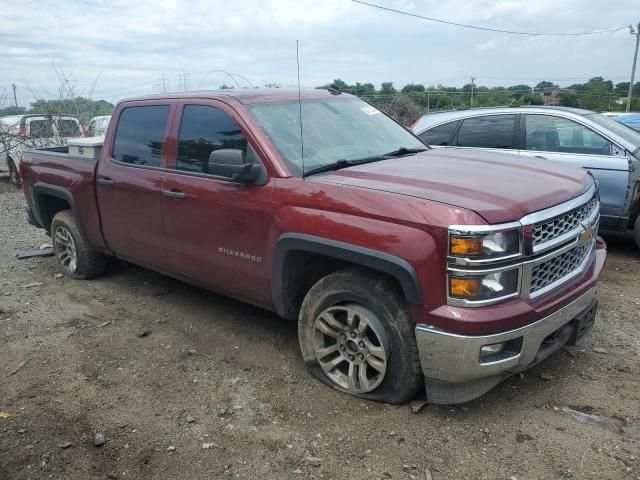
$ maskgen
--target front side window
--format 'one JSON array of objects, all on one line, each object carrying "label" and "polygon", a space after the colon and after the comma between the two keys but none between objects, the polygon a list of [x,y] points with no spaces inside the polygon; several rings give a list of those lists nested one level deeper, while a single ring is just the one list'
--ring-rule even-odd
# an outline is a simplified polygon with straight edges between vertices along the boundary
[{"label": "front side window", "polygon": [[452,122],[437,126],[420,134],[419,137],[428,144],[434,146],[448,146],[452,144],[452,141],[459,123],[458,121]]},{"label": "front side window", "polygon": [[224,111],[216,107],[200,105],[186,105],[183,111],[178,140],[178,147],[176,168],[180,170],[208,174],[209,156],[214,150],[223,149],[238,149],[246,151],[247,147],[247,139],[233,119]]},{"label": "front side window", "polygon": [[496,149],[512,149],[514,140],[515,115],[492,115],[465,119],[462,124],[458,133],[457,140],[457,145],[464,147],[489,148]]},{"label": "front side window", "polygon": [[118,122],[114,141],[113,158],[119,161],[136,165],[161,167],[161,152],[166,124],[169,111],[169,105],[153,105],[151,106],[129,107],[122,110]]},{"label": "front side window", "polygon": [[609,141],[597,133],[587,127],[572,120],[548,115],[526,115],[525,119],[526,137],[526,146],[528,150],[564,153],[570,153],[600,155],[611,155],[611,145]]},{"label": "front side window", "polygon": [[301,176],[304,168],[305,172],[342,160],[349,161],[374,156],[383,155],[403,147],[410,149],[426,149],[421,141],[376,108],[358,99],[349,97],[338,99],[306,100],[302,101],[302,133],[300,122],[300,106],[297,101],[291,101],[257,104],[250,106],[251,113],[269,138],[294,175]]}]

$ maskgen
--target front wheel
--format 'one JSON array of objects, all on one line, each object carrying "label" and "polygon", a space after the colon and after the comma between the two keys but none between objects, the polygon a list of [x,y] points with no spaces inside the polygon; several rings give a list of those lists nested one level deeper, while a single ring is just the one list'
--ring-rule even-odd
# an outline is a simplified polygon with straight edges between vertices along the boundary
[{"label": "front wheel", "polygon": [[424,388],[413,324],[410,318],[408,307],[397,285],[384,276],[362,268],[349,268],[326,276],[312,287],[305,298],[299,315],[299,339],[303,357],[312,375],[333,388],[365,399],[395,404],[404,403],[414,398],[420,389]]},{"label": "front wheel", "polygon": [[106,259],[103,255],[93,250],[84,236],[74,215],[69,209],[58,213],[53,217],[51,228],[51,234],[54,251],[57,261],[65,276],[77,279],[88,279],[102,275],[106,269]]}]

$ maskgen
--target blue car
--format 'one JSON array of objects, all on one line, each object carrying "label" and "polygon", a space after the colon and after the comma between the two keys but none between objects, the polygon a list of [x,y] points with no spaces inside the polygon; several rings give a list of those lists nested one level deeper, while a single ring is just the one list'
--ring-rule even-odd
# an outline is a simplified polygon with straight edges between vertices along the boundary
[{"label": "blue car", "polygon": [[640,113],[634,112],[632,113],[628,113],[612,116],[613,119],[637,131],[640,131]]}]

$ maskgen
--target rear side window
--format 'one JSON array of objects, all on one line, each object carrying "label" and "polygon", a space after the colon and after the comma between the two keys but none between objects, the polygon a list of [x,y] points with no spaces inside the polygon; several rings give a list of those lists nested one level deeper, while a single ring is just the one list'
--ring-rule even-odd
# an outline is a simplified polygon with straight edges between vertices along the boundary
[{"label": "rear side window", "polygon": [[183,110],[178,141],[178,147],[176,169],[185,171],[209,174],[208,163],[211,152],[218,149],[239,149],[247,151],[247,139],[233,119],[224,111],[216,107],[200,105],[186,105]]},{"label": "rear side window", "polygon": [[113,159],[123,162],[138,165],[157,167],[161,166],[161,152],[166,124],[169,111],[169,105],[156,105],[150,106],[130,107],[123,109],[118,121],[113,148]]},{"label": "rear side window", "polygon": [[452,122],[437,126],[420,134],[419,137],[424,141],[430,145],[439,146],[447,146],[452,145],[452,141],[456,131],[459,121]]},{"label": "rear side window", "polygon": [[74,137],[80,135],[80,131],[79,126],[77,121],[73,119],[59,119],[57,123],[58,132],[61,137]]},{"label": "rear side window", "polygon": [[53,136],[52,129],[52,123],[50,119],[32,119],[28,120],[29,128],[29,137],[34,138],[47,138]]},{"label": "rear side window", "polygon": [[458,133],[457,145],[465,147],[489,148],[500,149],[510,149],[514,148],[513,143],[514,137],[515,115],[494,115],[465,119],[462,124]]}]

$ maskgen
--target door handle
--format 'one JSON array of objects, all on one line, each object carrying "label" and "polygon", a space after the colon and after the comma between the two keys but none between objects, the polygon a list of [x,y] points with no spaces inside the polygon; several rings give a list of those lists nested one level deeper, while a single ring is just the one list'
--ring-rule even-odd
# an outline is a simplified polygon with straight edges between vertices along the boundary
[{"label": "door handle", "polygon": [[108,178],[100,178],[96,181],[100,185],[110,186],[114,185],[115,182],[112,179]]},{"label": "door handle", "polygon": [[177,190],[163,190],[162,193],[165,197],[177,199],[183,199],[187,196],[182,192]]}]

